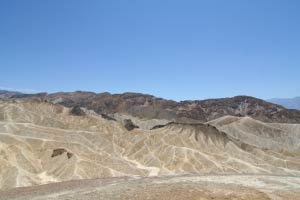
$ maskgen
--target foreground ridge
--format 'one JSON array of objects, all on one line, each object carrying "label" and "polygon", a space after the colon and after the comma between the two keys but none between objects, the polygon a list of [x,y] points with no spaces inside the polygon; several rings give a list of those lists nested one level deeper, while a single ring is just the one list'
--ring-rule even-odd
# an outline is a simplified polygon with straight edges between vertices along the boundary
[{"label": "foreground ridge", "polygon": [[274,176],[262,175],[258,176],[254,175],[184,175],[182,176],[152,177],[144,178],[137,177],[135,178],[131,177],[109,178],[101,179],[79,180],[58,183],[26,188],[18,188],[0,192],[0,200],[6,200],[19,199],[26,200],[37,199],[41,200],[48,199],[46,200],[56,199],[61,200],[72,199],[76,200],[103,199],[131,199],[135,200],[148,199],[158,199],[162,200],[173,199],[178,200],[185,199],[200,200],[218,199],[216,200],[231,199],[238,199],[249,200],[256,199],[260,200],[279,199],[298,199],[300,196],[300,178],[288,176]]}]

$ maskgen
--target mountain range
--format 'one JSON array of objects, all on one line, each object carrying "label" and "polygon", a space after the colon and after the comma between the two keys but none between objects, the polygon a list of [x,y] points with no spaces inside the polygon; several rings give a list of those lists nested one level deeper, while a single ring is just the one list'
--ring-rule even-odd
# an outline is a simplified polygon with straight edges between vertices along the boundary
[{"label": "mountain range", "polygon": [[228,98],[178,102],[138,93],[113,94],[76,91],[72,92],[25,94],[13,92],[1,92],[0,97],[0,200],[17,199],[133,199],[206,199],[300,199],[300,111],[287,109],[281,106],[248,96],[239,96]]},{"label": "mountain range", "polygon": [[295,97],[293,98],[275,98],[267,100],[267,101],[277,104],[284,106],[286,108],[291,109],[295,109],[300,110],[300,97]]},{"label": "mountain range", "polygon": [[155,96],[137,93],[109,94],[111,93],[98,93],[77,91],[75,92],[63,92],[48,94],[49,93],[28,94],[16,93],[12,92],[5,95],[4,98],[9,99],[32,99],[49,102],[62,105],[68,107],[73,107],[77,106],[92,110],[100,114],[106,114],[110,115],[116,113],[121,113],[140,118],[153,119],[163,119],[181,122],[206,122],[226,115],[239,116],[237,117],[247,116],[266,122],[293,123],[300,123],[300,111],[287,109],[285,107],[252,97],[248,96],[239,96],[228,98],[213,99],[193,101],[184,101],[178,102],[155,97]]}]

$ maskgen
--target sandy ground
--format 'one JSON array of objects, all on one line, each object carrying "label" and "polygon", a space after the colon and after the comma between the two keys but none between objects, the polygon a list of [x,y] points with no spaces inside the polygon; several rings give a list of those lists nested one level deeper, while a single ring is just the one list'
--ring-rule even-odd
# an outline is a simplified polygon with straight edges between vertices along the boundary
[{"label": "sandy ground", "polygon": [[216,200],[233,199],[249,200],[258,199],[291,199],[295,200],[300,199],[300,177],[285,176],[231,175],[206,175],[200,176],[186,175],[184,176],[154,177],[142,178],[132,178],[127,177],[119,178],[110,178],[72,181],[29,187],[21,188],[17,188],[0,192],[0,200],[7,200],[11,199],[34,200],[54,199],[63,200],[79,200],[110,199],[114,200],[121,199],[133,200],[152,199],[168,200],[171,199],[179,200],[183,199],[196,200],[205,200],[212,199]]}]

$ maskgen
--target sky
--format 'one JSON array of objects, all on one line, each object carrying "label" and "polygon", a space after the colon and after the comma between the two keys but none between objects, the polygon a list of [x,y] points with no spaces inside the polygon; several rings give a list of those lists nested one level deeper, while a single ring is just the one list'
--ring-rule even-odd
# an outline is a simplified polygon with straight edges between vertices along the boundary
[{"label": "sky", "polygon": [[0,88],[30,92],[86,91],[120,93],[125,92],[139,92],[176,100],[216,98],[240,95],[247,95],[265,99],[277,97],[286,98],[300,95],[300,1],[295,0],[155,0],[7,0],[0,0]]}]

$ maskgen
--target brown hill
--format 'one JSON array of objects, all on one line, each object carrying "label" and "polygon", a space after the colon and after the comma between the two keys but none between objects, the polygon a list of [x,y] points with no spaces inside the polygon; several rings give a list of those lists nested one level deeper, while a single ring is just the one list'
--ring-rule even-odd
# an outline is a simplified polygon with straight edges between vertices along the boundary
[{"label": "brown hill", "polygon": [[74,92],[64,93],[64,92],[49,94],[42,93],[35,95],[15,95],[10,98],[17,99],[38,99],[60,104],[69,107],[80,106],[94,111],[100,114],[108,114],[119,113],[128,114],[138,118],[155,119],[166,119],[171,121],[186,122],[205,122],[229,115],[241,117],[248,116],[254,119],[266,122],[289,123],[300,123],[300,110],[290,110],[278,105],[267,102],[263,100],[247,96],[238,96],[230,98],[212,99],[196,101],[186,101],[178,102],[155,97],[150,95],[135,93],[114,94],[106,93],[102,93],[98,94],[90,92],[84,92],[78,91]]}]

